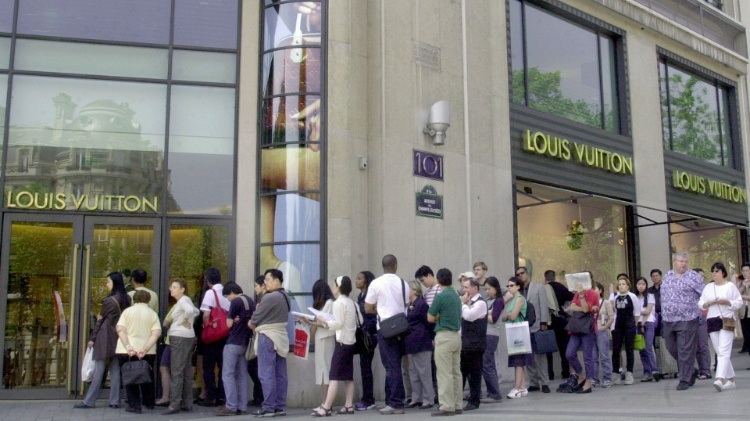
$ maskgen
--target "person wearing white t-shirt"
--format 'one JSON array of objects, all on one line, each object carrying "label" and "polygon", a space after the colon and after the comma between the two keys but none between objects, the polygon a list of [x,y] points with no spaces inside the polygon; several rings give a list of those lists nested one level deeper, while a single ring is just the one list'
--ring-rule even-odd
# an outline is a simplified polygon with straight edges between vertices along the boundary
[{"label": "person wearing white t-shirt", "polygon": [[[222,378],[223,354],[223,349],[226,343],[227,337],[213,343],[208,344],[204,344],[203,363],[203,374],[204,386],[207,391],[206,400],[197,404],[203,406],[214,407],[219,405],[219,400],[225,400]],[[221,308],[228,312],[230,308],[230,302],[223,294],[223,288],[220,271],[216,268],[208,268],[204,275],[204,278],[210,288],[205,293],[200,308],[204,322],[208,321],[211,309],[217,305],[217,301]],[[218,377],[214,375],[215,367],[218,367]]]},{"label": "person wearing white t-shirt", "polygon": [[655,312],[654,309],[656,300],[654,294],[648,292],[648,282],[643,276],[636,279],[636,291],[641,314],[637,324],[638,333],[644,334],[645,344],[645,349],[639,351],[640,357],[642,363],[644,375],[640,382],[660,381],[661,377],[653,348],[656,326]]},{"label": "person wearing white t-shirt", "polygon": [[404,341],[399,338],[385,339],[380,331],[379,322],[395,315],[400,312],[406,314],[408,299],[408,288],[403,280],[395,274],[397,267],[397,258],[390,254],[383,257],[382,262],[384,274],[371,282],[365,300],[365,311],[369,314],[378,314],[378,345],[380,349],[381,360],[386,371],[385,392],[385,400],[386,406],[380,410],[381,415],[404,414],[405,390],[402,375],[402,355],[404,355]]}]

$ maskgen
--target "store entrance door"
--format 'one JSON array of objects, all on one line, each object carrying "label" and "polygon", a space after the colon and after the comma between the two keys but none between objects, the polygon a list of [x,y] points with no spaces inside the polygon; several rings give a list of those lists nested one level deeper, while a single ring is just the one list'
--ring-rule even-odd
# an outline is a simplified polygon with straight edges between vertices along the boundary
[{"label": "store entrance door", "polygon": [[103,299],[109,292],[106,286],[107,275],[111,272],[141,267],[150,275],[147,286],[159,293],[157,282],[150,286],[153,274],[159,274],[161,234],[160,221],[154,218],[143,218],[10,214],[6,214],[3,223],[2,246],[0,261],[0,324],[0,343],[3,354],[1,399],[53,399],[82,394],[84,390],[80,370],[89,334],[95,323]]}]

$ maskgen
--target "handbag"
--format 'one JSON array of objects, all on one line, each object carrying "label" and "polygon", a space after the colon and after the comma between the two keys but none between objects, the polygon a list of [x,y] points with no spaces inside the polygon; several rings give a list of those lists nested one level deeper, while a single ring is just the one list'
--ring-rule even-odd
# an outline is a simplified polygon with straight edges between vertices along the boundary
[{"label": "handbag", "polygon": [[95,368],[95,363],[93,360],[93,348],[87,348],[82,365],[81,371],[82,381],[87,382],[92,381]]},{"label": "handbag", "polygon": [[359,311],[357,308],[357,304],[354,304],[355,308],[355,315],[357,327],[355,332],[355,336],[356,340],[354,350],[354,354],[365,354],[373,352],[376,346],[376,343],[374,339],[369,333],[365,331],[362,325],[359,320]]},{"label": "handbag", "polygon": [[124,385],[138,385],[152,382],[151,375],[151,368],[149,364],[146,360],[137,360],[133,361],[129,361],[122,365],[121,370],[121,377]]},{"label": "handbag", "polygon": [[230,330],[226,323],[227,317],[227,312],[221,307],[218,295],[215,290],[212,290],[215,296],[215,306],[211,308],[208,321],[204,322],[201,338],[205,344],[209,344],[217,342],[229,336]]},{"label": "handbag", "polygon": [[528,322],[524,321],[523,322],[513,323],[506,323],[506,344],[507,342],[508,355],[528,354],[532,352],[531,340]]},{"label": "handbag", "polygon": [[634,344],[634,350],[640,351],[641,350],[645,350],[646,348],[645,338],[643,334],[637,334],[635,335]]},{"label": "handbag", "polygon": [[[721,310],[721,306],[719,306],[719,308],[721,319],[721,329],[730,331],[734,331],[736,327],[736,322],[734,318],[732,317],[724,317],[722,312]],[[714,283],[714,287],[715,295],[716,297],[716,286]]]},{"label": "handbag", "polygon": [[585,313],[577,311],[573,311],[569,320],[565,328],[567,330],[572,333],[586,334],[594,332],[594,316],[590,313]]},{"label": "handbag", "polygon": [[[386,319],[379,321],[380,325],[380,332],[384,339],[401,339],[410,333],[410,329],[406,314],[402,312],[398,312],[397,314]],[[405,282],[401,279],[402,287],[402,291],[404,298],[404,306],[406,306],[407,298],[405,288]]]},{"label": "handbag", "polygon": [[706,325],[708,334],[709,333],[717,332],[722,329],[723,321],[722,323],[722,318],[717,316],[718,317],[711,317],[706,319]]},{"label": "handbag", "polygon": [[546,354],[556,352],[558,351],[557,343],[554,331],[550,330],[546,330],[544,331],[540,330],[531,334],[533,343],[534,353],[537,354]]},{"label": "handbag", "polygon": [[248,361],[255,359],[257,357],[257,353],[256,353],[254,344],[255,340],[255,336],[254,335],[250,337],[248,345],[246,351],[245,355],[245,359]]}]

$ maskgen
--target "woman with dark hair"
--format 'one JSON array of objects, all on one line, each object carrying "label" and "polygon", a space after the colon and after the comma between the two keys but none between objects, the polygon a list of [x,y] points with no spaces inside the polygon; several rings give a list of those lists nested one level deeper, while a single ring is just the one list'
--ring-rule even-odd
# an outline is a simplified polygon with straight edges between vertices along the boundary
[{"label": "woman with dark hair", "polygon": [[644,377],[641,382],[659,381],[661,378],[656,360],[653,346],[655,334],[656,324],[654,307],[655,305],[655,299],[654,295],[648,292],[648,283],[644,276],[636,279],[636,293],[641,311],[640,319],[637,325],[638,333],[643,334],[645,341],[646,348],[639,351],[644,373]]},{"label": "woman with dark hair", "polygon": [[[329,376],[335,343],[335,331],[327,329],[326,325],[317,320],[310,321],[310,320],[302,317],[302,321],[315,327],[314,339],[315,347],[315,380],[316,384],[321,385],[322,400],[325,401],[328,394],[329,381]],[[322,280],[317,280],[312,288],[313,302],[313,308],[324,313],[332,314],[333,310],[334,297],[332,292],[326,281]]]},{"label": "woman with dark hair", "polygon": [[74,408],[94,408],[104,377],[106,364],[109,362],[110,387],[109,408],[119,408],[120,400],[120,366],[118,358],[114,358],[118,335],[116,331],[116,325],[123,310],[130,306],[130,299],[126,293],[122,274],[118,272],[112,272],[107,277],[106,286],[110,293],[103,299],[101,310],[97,316],[97,322],[92,331],[88,343],[88,347],[93,349],[93,359],[95,363],[93,378],[86,395],[81,403],[75,405]]},{"label": "woman with dark hair", "polygon": [[735,313],[742,305],[742,296],[734,283],[727,281],[727,272],[725,266],[718,262],[711,265],[712,278],[713,282],[708,284],[704,288],[698,304],[702,309],[707,310],[707,326],[710,338],[717,357],[717,364],[715,372],[716,379],[714,386],[718,392],[736,388],[734,380],[735,374],[730,358],[734,335],[734,327],[723,328],[726,319],[736,320]]},{"label": "woman with dark hair", "polygon": [[431,365],[431,357],[433,350],[433,343],[432,332],[434,328],[434,324],[428,322],[427,317],[429,307],[422,296],[422,287],[418,281],[412,280],[408,283],[410,292],[409,299],[410,304],[407,311],[407,318],[411,333],[404,338],[405,350],[408,362],[408,370],[411,387],[411,402],[406,408],[413,408],[428,409],[432,407],[435,397],[435,392],[433,384]]},{"label": "woman with dark hair", "polygon": [[487,304],[488,305],[487,346],[483,355],[482,373],[487,389],[487,397],[481,399],[481,403],[491,403],[499,401],[502,399],[497,373],[495,355],[499,342],[501,330],[498,322],[505,306],[502,297],[501,287],[497,278],[491,276],[486,279],[484,286],[488,295]]},{"label": "woman with dark hair", "polygon": [[376,326],[376,315],[365,313],[364,306],[368,289],[371,283],[375,278],[374,274],[369,271],[362,271],[356,275],[356,286],[360,291],[357,298],[357,303],[359,307],[359,312],[363,318],[362,327],[371,337],[371,343],[375,345],[370,352],[359,354],[359,361],[361,373],[362,391],[362,397],[360,401],[356,406],[356,410],[363,411],[374,408],[375,406],[372,364],[377,343],[376,337],[377,333]]},{"label": "woman with dark hair", "polygon": [[[520,291],[524,281],[517,277],[511,277],[508,281],[507,288],[511,297],[506,308],[501,317],[501,320],[507,323],[516,323],[526,321],[526,316],[527,304],[526,300]],[[508,366],[515,368],[515,382],[514,387],[506,397],[513,399],[528,396],[528,391],[525,386],[525,376],[524,367],[529,365],[534,364],[534,354],[530,352],[526,354],[509,355],[508,360]]]},{"label": "woman with dark hair", "polygon": [[353,361],[356,338],[357,321],[362,319],[355,304],[348,296],[352,290],[351,279],[347,276],[340,276],[334,280],[334,292],[336,299],[332,306],[332,319],[328,320],[321,316],[317,316],[317,322],[335,333],[335,347],[332,358],[330,372],[330,385],[323,403],[313,411],[312,416],[317,417],[330,416],[334,399],[340,382],[345,382],[345,405],[336,413],[341,414],[354,414],[353,400],[354,390]]}]

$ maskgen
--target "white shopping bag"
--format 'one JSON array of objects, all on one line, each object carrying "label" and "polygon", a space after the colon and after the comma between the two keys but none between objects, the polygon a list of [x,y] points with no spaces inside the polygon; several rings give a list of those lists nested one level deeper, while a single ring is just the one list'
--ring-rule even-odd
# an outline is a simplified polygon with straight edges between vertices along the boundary
[{"label": "white shopping bag", "polygon": [[84,382],[88,382],[92,381],[95,368],[95,363],[93,359],[93,348],[87,348],[84,358],[81,370],[82,379]]},{"label": "white shopping bag", "polygon": [[530,332],[528,322],[524,321],[517,323],[508,323],[505,325],[506,329],[506,336],[508,355],[514,355],[531,353],[532,351]]}]

